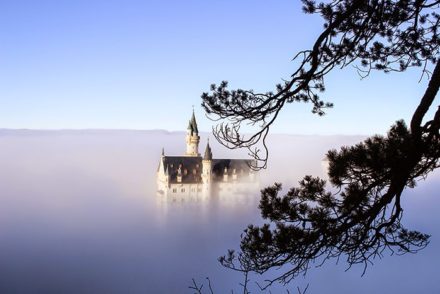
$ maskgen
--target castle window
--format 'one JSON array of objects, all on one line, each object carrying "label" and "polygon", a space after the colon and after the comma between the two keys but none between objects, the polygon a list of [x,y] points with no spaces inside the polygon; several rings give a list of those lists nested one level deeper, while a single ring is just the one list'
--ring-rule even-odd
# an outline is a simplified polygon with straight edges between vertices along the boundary
[{"label": "castle window", "polygon": [[182,187],[181,192],[185,192],[185,189],[183,188]]},{"label": "castle window", "polygon": [[194,192],[197,190],[195,188],[191,188],[191,191]]},{"label": "castle window", "polygon": [[176,187],[175,189],[174,187],[172,190],[173,193],[176,193],[177,191]]},{"label": "castle window", "polygon": [[200,192],[203,190],[200,188],[198,188],[197,191]]}]

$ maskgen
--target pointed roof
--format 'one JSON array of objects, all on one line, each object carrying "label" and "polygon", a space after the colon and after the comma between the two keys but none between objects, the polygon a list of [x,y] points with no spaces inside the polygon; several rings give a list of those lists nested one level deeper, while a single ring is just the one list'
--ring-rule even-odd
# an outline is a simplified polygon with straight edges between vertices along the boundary
[{"label": "pointed roof", "polygon": [[194,110],[193,110],[191,119],[189,121],[188,128],[191,132],[198,133],[198,128],[194,112]]},{"label": "pointed roof", "polygon": [[209,139],[205,150],[204,157],[203,159],[206,160],[212,160],[212,153],[209,143]]},{"label": "pointed roof", "polygon": [[161,158],[159,162],[158,169],[157,167],[157,172],[166,173],[164,162],[164,156],[161,156]]}]

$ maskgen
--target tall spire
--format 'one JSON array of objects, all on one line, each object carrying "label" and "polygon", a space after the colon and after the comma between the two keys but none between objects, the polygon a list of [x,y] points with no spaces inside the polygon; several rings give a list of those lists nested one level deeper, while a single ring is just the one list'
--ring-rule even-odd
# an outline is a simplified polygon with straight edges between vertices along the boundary
[{"label": "tall spire", "polygon": [[192,126],[192,130],[194,133],[198,133],[198,129],[196,120],[194,110],[194,109],[193,107],[192,116],[190,122],[191,128]]},{"label": "tall spire", "polygon": [[194,108],[192,114],[190,121],[189,119],[188,129],[186,137],[186,142],[187,150],[186,155],[189,156],[201,156],[198,152],[198,147],[200,139],[198,132],[198,129],[194,111]]},{"label": "tall spire", "polygon": [[196,120],[194,111],[194,107],[193,109],[191,119],[189,121],[188,128],[187,128],[190,134],[192,135],[193,133],[198,134],[198,129]]},{"label": "tall spire", "polygon": [[212,160],[212,153],[209,143],[209,138],[208,141],[205,151],[204,156],[203,160],[204,159],[205,160]]}]

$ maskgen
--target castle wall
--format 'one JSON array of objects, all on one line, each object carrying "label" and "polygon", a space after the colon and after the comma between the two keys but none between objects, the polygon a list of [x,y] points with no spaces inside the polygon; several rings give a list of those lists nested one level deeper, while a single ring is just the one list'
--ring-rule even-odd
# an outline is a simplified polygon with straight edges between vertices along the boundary
[{"label": "castle wall", "polygon": [[164,193],[169,200],[174,201],[198,201],[206,199],[208,195],[204,192],[203,185],[198,183],[192,184],[186,184],[177,183],[173,184],[170,184],[168,189]]}]

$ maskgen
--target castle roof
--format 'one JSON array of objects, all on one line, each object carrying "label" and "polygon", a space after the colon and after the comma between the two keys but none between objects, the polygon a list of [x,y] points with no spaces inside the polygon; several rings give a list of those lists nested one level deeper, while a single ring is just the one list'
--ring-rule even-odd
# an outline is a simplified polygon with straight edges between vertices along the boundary
[{"label": "castle roof", "polygon": [[194,110],[193,110],[191,119],[190,120],[188,126],[188,130],[192,131],[190,132],[193,133],[198,133],[198,128],[194,112]]},{"label": "castle roof", "polygon": [[204,157],[203,159],[206,160],[212,160],[212,152],[209,144],[209,140],[208,142],[205,150]]},{"label": "castle roof", "polygon": [[[202,157],[178,156],[164,156],[163,159],[165,168],[169,178],[169,183],[180,183],[184,184],[197,183],[201,183],[202,179],[201,177],[202,173]],[[248,179],[248,174],[253,171],[250,169],[251,160],[237,159],[213,159],[212,171],[213,181],[222,181],[225,174],[232,176],[235,174],[238,180],[244,180]],[[176,180],[179,173],[182,177],[181,183]]]},{"label": "castle roof", "polygon": [[202,164],[202,157],[186,156],[164,156],[164,164],[167,169],[170,183],[177,183],[177,177],[180,168],[182,179],[181,183],[197,183],[201,182]]},{"label": "castle roof", "polygon": [[222,180],[224,175],[226,174],[230,176],[235,174],[238,180],[244,180],[248,179],[249,173],[254,171],[250,167],[252,160],[240,159],[213,159],[213,168],[212,173],[213,177],[213,181],[218,181]]}]

